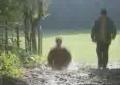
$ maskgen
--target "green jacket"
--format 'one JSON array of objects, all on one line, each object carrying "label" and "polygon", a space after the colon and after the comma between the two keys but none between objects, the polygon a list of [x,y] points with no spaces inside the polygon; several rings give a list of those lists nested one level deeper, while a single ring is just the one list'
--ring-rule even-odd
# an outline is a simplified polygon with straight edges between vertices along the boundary
[{"label": "green jacket", "polygon": [[[106,24],[105,35],[105,43],[111,43],[111,40],[114,39],[115,39],[117,33],[116,32],[116,27],[113,21],[108,17],[107,18],[107,23],[106,21],[107,26]],[[97,20],[96,20],[94,25],[92,29],[91,35],[91,39],[92,37],[93,42],[100,42],[101,41],[100,36],[101,38],[101,22],[100,18]]]}]

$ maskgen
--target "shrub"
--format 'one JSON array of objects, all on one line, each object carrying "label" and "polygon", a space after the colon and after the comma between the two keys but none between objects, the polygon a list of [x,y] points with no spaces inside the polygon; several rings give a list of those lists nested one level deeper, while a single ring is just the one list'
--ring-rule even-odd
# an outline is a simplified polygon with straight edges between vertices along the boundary
[{"label": "shrub", "polygon": [[23,71],[22,71],[21,67],[21,63],[19,57],[18,57],[15,55],[10,53],[8,54],[3,54],[5,53],[1,54],[0,59],[0,73],[1,75],[5,75],[15,77],[20,77]]}]

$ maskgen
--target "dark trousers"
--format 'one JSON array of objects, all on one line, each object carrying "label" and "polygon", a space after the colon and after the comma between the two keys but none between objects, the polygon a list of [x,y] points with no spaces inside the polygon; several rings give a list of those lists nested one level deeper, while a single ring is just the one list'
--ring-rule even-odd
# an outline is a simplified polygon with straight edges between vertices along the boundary
[{"label": "dark trousers", "polygon": [[108,61],[108,55],[109,45],[111,44],[102,42],[97,42],[97,48],[96,48],[98,59],[98,68],[102,67],[105,68],[106,68]]}]

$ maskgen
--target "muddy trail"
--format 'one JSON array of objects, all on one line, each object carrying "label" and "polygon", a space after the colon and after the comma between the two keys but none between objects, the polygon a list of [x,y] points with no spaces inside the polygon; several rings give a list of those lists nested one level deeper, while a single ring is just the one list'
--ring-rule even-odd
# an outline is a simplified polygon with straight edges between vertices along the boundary
[{"label": "muddy trail", "polygon": [[[26,72],[24,79],[26,80],[29,85],[120,85],[120,69],[114,68],[112,68],[104,70],[99,70],[88,65],[86,66],[75,66],[71,67],[74,69],[69,69],[61,71],[53,71],[48,67],[46,65],[42,65],[33,69],[27,69]],[[112,65],[109,66],[113,67]]]}]

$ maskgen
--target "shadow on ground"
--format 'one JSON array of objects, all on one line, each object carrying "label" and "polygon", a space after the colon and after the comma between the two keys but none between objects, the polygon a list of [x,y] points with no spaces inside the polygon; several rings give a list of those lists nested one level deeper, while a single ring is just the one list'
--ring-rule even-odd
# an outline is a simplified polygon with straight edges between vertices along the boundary
[{"label": "shadow on ground", "polygon": [[120,69],[110,69],[102,70],[94,69],[90,69],[90,74],[91,72],[90,78],[91,76],[92,80],[91,82],[97,83],[101,85],[103,84],[106,85],[120,85]]},{"label": "shadow on ground", "polygon": [[108,69],[102,70],[90,67],[90,66],[81,67],[81,66],[77,69],[71,70],[55,71],[51,70],[50,68],[45,65],[41,65],[41,66],[31,69],[26,69],[26,73],[22,81],[22,79],[17,79],[9,77],[3,76],[4,77],[0,77],[0,85],[120,85],[120,69]]},{"label": "shadow on ground", "polygon": [[120,69],[112,69],[100,70],[89,67],[83,67],[81,68],[80,68],[76,70],[71,70],[57,71],[53,71],[47,68],[42,69],[40,68],[35,68],[28,71],[25,78],[27,82],[31,85],[120,85]]},{"label": "shadow on ground", "polygon": [[7,76],[0,76],[0,85],[27,85],[29,84],[25,81],[21,79],[9,77]]}]

